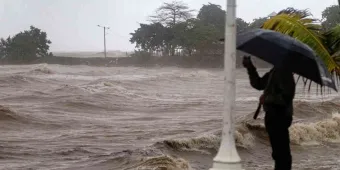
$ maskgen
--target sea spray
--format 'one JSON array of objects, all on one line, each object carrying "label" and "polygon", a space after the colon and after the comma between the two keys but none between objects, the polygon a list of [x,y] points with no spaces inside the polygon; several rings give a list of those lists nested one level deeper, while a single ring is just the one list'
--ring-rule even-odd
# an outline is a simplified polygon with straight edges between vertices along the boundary
[{"label": "sea spray", "polygon": [[[221,131],[211,134],[205,134],[198,137],[182,139],[177,139],[165,140],[163,143],[175,150],[182,151],[200,151],[198,152],[209,154],[209,150],[212,149],[216,151],[217,151],[220,145],[221,139]],[[236,142],[236,146],[238,147],[245,148],[249,148],[253,146],[254,144],[254,139],[255,139],[253,135],[248,129],[248,128],[243,125],[238,125],[234,134],[234,137]]]},{"label": "sea spray", "polygon": [[291,141],[292,143],[301,145],[310,143],[331,142],[339,142],[340,140],[340,117],[338,113],[333,113],[333,114],[332,118],[321,120],[317,122],[307,123],[297,123],[292,125],[290,129],[290,135]]},{"label": "sea spray", "polygon": [[37,64],[39,65],[35,65],[29,73],[33,73],[37,74],[41,73],[42,74],[52,74],[55,72],[51,70],[48,66],[48,64]]},{"label": "sea spray", "polygon": [[190,164],[185,160],[181,158],[175,158],[168,155],[162,155],[155,157],[147,158],[140,163],[132,167],[125,169],[126,170],[132,170],[130,169],[139,170],[191,170]]}]

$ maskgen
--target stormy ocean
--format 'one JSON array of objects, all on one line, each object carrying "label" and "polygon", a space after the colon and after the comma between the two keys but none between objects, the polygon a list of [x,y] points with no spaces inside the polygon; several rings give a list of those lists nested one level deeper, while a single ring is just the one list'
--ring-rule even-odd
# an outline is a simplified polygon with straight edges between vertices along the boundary
[{"label": "stormy ocean", "polygon": [[[159,68],[68,66],[40,64],[38,65],[0,66],[0,169],[7,170],[21,169],[44,170],[154,170],[208,170],[219,146],[222,122],[223,82],[223,71],[216,69],[186,69],[173,67]],[[300,80],[296,91],[294,121],[290,130],[293,156],[293,167],[297,170],[333,170],[340,169],[340,99],[337,93],[326,90],[323,94],[316,94],[316,85],[312,84],[311,92],[307,93]],[[244,69],[237,69],[237,75],[236,124],[235,138],[244,168],[248,170],[261,170],[272,169],[271,149],[265,132],[262,112],[256,121],[252,120],[253,113],[256,109],[260,92],[250,87],[248,78]]]}]

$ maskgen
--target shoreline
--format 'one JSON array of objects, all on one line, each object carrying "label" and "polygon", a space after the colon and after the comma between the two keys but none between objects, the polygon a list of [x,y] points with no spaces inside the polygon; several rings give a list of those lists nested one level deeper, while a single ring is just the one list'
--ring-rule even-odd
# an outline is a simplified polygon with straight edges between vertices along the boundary
[{"label": "shoreline", "polygon": [[[156,67],[168,67],[191,68],[223,68],[223,57],[215,57],[208,60],[200,57],[195,58],[193,57],[174,56],[156,57],[106,57],[108,58],[100,57],[90,57],[86,58],[76,57],[54,56],[52,57],[43,57],[33,61],[27,62],[22,62],[24,61],[17,62],[5,60],[0,60],[0,65],[21,65],[40,64],[44,63],[48,64],[71,65],[84,65],[102,67]],[[254,57],[252,58],[254,65],[258,68],[267,68],[271,66],[267,63]],[[241,57],[237,57],[236,66],[238,68],[242,67],[242,62]],[[201,60],[198,59],[201,58]]]}]

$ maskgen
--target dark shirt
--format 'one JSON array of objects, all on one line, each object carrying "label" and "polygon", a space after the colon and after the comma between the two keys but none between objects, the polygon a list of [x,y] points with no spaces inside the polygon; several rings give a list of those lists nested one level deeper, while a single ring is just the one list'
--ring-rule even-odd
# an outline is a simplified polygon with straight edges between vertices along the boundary
[{"label": "dark shirt", "polygon": [[263,107],[266,112],[284,112],[292,114],[293,110],[293,101],[295,94],[295,82],[294,77],[292,73],[283,71],[273,68],[262,77],[260,77],[255,67],[247,69],[250,80],[250,83],[252,87],[258,90],[264,90],[264,102]]}]

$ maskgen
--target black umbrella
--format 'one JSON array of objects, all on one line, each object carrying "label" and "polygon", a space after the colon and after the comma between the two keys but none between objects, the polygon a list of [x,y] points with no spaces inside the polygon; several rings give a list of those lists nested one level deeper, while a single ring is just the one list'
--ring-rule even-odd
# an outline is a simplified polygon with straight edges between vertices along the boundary
[{"label": "black umbrella", "polygon": [[289,36],[275,31],[263,29],[256,29],[241,33],[237,37],[237,49],[260,58],[265,61],[272,64],[276,67],[285,67],[296,73],[317,83],[323,86],[327,86],[332,88],[337,91],[334,80],[329,72],[326,67],[323,61],[315,53],[309,46]]}]

